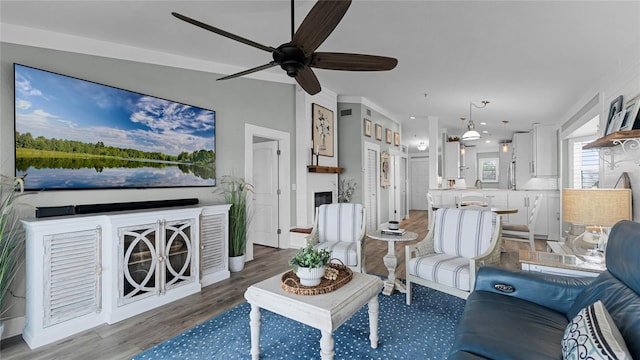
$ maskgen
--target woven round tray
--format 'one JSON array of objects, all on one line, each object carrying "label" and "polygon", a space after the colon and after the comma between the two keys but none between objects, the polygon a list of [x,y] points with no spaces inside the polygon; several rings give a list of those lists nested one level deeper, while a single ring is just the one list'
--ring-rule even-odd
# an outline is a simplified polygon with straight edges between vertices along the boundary
[{"label": "woven round tray", "polygon": [[302,295],[318,295],[331,292],[341,287],[350,281],[353,277],[353,271],[346,266],[339,264],[330,263],[329,267],[339,270],[336,280],[330,280],[323,277],[319,285],[311,287],[300,285],[300,281],[297,275],[291,270],[282,275],[281,280],[281,287],[287,292]]}]

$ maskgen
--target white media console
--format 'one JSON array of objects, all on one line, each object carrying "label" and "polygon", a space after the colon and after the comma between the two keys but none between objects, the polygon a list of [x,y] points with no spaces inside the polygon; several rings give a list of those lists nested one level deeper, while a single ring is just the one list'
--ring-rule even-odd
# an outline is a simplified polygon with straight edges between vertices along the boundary
[{"label": "white media console", "polygon": [[223,204],[107,213],[26,220],[22,221],[26,234],[26,324],[22,336],[30,348],[38,347],[105,323],[111,324],[198,292],[206,286],[229,277],[228,262],[228,204]]}]

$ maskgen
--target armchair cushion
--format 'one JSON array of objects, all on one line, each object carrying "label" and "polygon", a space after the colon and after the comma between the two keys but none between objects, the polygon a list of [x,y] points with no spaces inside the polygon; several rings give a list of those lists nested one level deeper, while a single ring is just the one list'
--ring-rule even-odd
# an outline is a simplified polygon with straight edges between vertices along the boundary
[{"label": "armchair cushion", "polygon": [[318,210],[318,222],[317,226],[320,242],[352,242],[359,241],[362,236],[362,226],[363,222],[362,211],[362,204],[344,203],[339,204],[321,205]]},{"label": "armchair cushion", "polygon": [[472,211],[460,209],[443,208],[438,210],[436,213],[434,232],[434,249],[436,253],[441,253],[459,256],[469,259],[483,254],[490,246],[496,225],[496,214],[490,211]]},{"label": "armchair cushion", "polygon": [[424,256],[413,258],[410,260],[407,268],[410,275],[416,276],[421,278],[465,291],[470,291],[470,280],[469,259],[461,257],[445,254],[429,254]]},{"label": "armchair cushion", "polygon": [[354,266],[358,265],[357,250],[358,242],[320,242],[314,247],[320,249],[326,249],[332,252],[332,257],[340,260],[345,265],[350,266]]}]

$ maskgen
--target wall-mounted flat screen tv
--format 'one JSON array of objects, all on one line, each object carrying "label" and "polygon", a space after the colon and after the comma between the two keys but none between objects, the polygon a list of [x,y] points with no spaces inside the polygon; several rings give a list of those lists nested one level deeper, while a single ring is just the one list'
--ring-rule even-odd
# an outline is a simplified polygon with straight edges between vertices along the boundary
[{"label": "wall-mounted flat screen tv", "polygon": [[24,177],[26,190],[40,190],[152,188],[215,186],[215,111],[201,108],[75,78],[14,63],[15,89],[15,175]]}]

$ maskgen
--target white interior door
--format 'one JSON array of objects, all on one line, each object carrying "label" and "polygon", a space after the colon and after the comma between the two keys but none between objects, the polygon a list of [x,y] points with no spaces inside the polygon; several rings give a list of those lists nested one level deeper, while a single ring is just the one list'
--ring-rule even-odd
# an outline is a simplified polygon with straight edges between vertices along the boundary
[{"label": "white interior door", "polygon": [[377,196],[379,169],[378,171],[379,157],[379,150],[371,148],[366,148],[364,179],[364,204],[366,211],[366,231],[376,230],[379,224],[378,217],[378,200]]},{"label": "white interior door", "polygon": [[429,187],[429,162],[428,158],[419,158],[417,159],[411,159],[410,162],[411,175],[410,173],[411,181],[410,187],[411,189],[411,208],[417,210],[428,210],[426,193],[427,194]]},{"label": "white interior door", "polygon": [[391,173],[390,180],[389,203],[389,214],[390,220],[400,221],[403,217],[401,210],[401,194],[400,173],[400,157],[395,155],[390,157],[390,169]]},{"label": "white interior door", "polygon": [[401,218],[409,218],[409,213],[407,207],[407,157],[401,157],[400,160],[400,181],[399,179],[400,185],[400,204]]},{"label": "white interior door", "polygon": [[264,142],[254,143],[253,148],[253,175],[254,173],[253,182],[254,187],[253,198],[253,210],[251,222],[251,230],[249,236],[253,241],[254,244],[264,245],[272,247],[279,247],[279,240],[278,227],[279,221],[278,216],[279,212],[278,205],[278,141],[268,141]]}]

